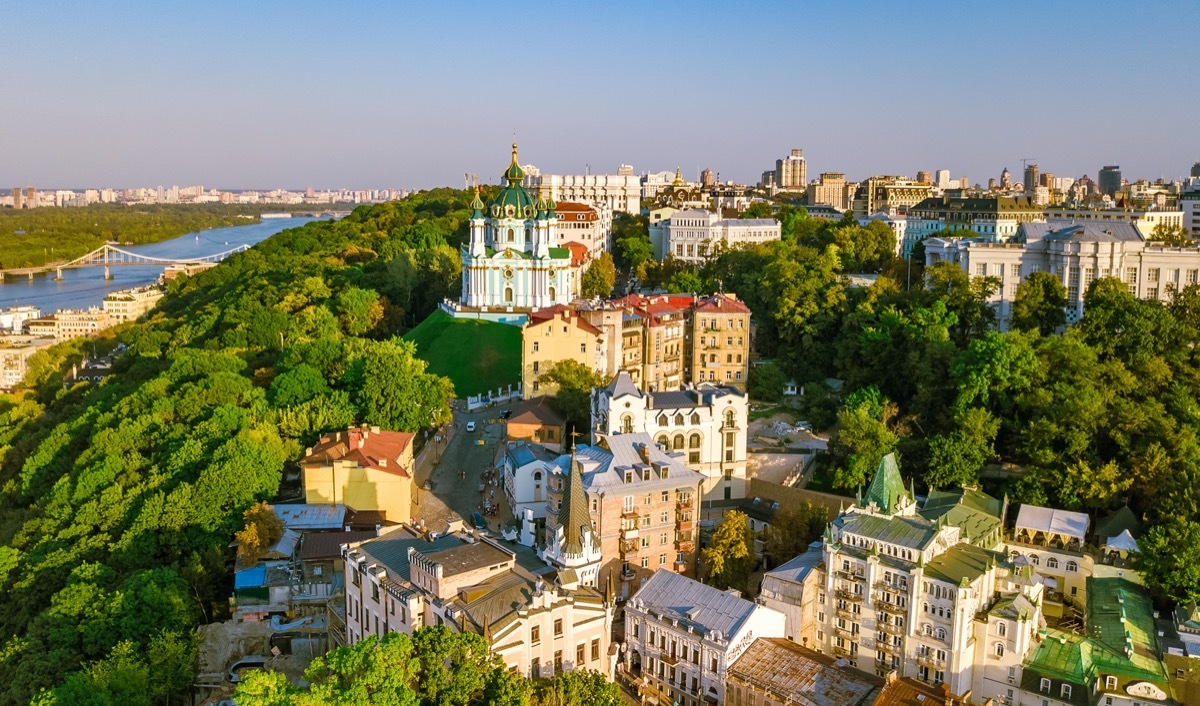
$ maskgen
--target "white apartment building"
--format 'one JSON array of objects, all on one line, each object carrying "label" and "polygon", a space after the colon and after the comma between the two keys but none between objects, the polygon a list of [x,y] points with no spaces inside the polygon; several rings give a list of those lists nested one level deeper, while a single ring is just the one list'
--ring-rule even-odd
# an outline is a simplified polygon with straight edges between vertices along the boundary
[{"label": "white apartment building", "polygon": [[701,383],[670,392],[642,392],[633,382],[628,374],[622,370],[607,387],[592,390],[592,436],[602,436],[641,433],[647,434],[660,447],[669,453],[679,455],[688,467],[704,475],[703,500],[741,498],[746,496],[748,396],[737,388]]},{"label": "white apartment building", "polygon": [[729,247],[760,244],[781,238],[781,228],[779,222],[772,218],[762,219],[723,219],[719,214],[706,210],[693,209],[675,212],[663,228],[662,252],[655,255],[661,260],[669,255],[687,262],[697,264],[702,263],[718,245]]},{"label": "white apartment building", "polygon": [[723,591],[669,571],[659,569],[625,605],[625,669],[638,684],[644,703],[653,698],[657,703],[690,706],[725,702],[726,671],[757,637],[783,637],[784,617],[776,611],[742,598],[734,591]]},{"label": "white apartment building", "polygon": [[1193,238],[1200,239],[1200,177],[1192,177],[1185,186],[1180,196],[1180,206],[1183,217],[1182,226]]},{"label": "white apartment building", "polygon": [[41,317],[41,310],[36,307],[30,306],[16,306],[9,307],[0,312],[0,330],[15,334],[21,333],[24,328],[26,322],[36,319]]},{"label": "white apartment building", "polygon": [[164,295],[163,289],[155,285],[126,289],[113,292],[105,296],[102,305],[103,311],[118,322],[122,322],[135,320],[145,313],[151,310]]},{"label": "white apartment building", "polygon": [[613,212],[605,203],[595,206],[573,202],[557,202],[556,207],[558,246],[565,246],[573,241],[587,247],[593,259],[601,253],[612,249],[611,234]]},{"label": "white apartment building", "polygon": [[1144,238],[1150,238],[1155,228],[1160,225],[1171,227],[1185,227],[1184,211],[1171,209],[1155,210],[1143,210],[1112,208],[1094,209],[1090,208],[1052,207],[1045,209],[1045,221],[1058,229],[1066,225],[1095,223],[1104,225],[1119,223],[1128,223],[1133,225]]},{"label": "white apartment building", "polygon": [[542,519],[546,516],[549,481],[556,468],[555,462],[560,454],[549,451],[541,445],[522,440],[508,443],[501,465],[505,494],[514,516],[520,518],[525,517],[527,509],[534,519]]},{"label": "white apartment building", "polygon": [[634,215],[640,213],[641,180],[629,165],[621,165],[616,174],[554,175],[542,174],[535,168],[529,168],[525,183],[526,188],[536,192],[545,187],[554,201],[578,202],[605,207],[613,212],[622,212]]},{"label": "white apartment building", "polygon": [[488,538],[448,535],[429,540],[403,527],[381,537],[342,546],[345,569],[345,642],[352,645],[369,635],[381,636],[391,631],[411,634],[420,627],[443,625],[456,632],[480,633],[508,668],[528,677],[540,677],[580,668],[594,669],[612,677],[613,666],[609,650],[613,603],[593,588],[578,586],[560,575],[536,576],[517,565],[514,553]]},{"label": "white apartment building", "polygon": [[37,337],[21,335],[0,336],[0,389],[13,389],[21,383],[27,371],[28,360],[34,353],[55,343],[55,339],[48,337]]},{"label": "white apartment building", "polygon": [[93,307],[85,310],[62,309],[53,316],[54,324],[54,335],[57,341],[65,341],[73,338],[96,335],[99,331],[112,327],[119,321],[107,312],[99,308]]},{"label": "white apartment building", "polygon": [[1168,300],[1168,291],[1196,283],[1200,274],[1200,246],[1177,247],[1150,242],[1130,223],[1119,221],[1105,224],[1091,222],[1066,226],[1043,223],[1025,223],[1012,243],[991,243],[979,238],[931,238],[925,241],[927,267],[943,260],[953,262],[971,276],[991,276],[999,279],[1002,285],[989,301],[995,306],[1001,328],[1006,327],[1020,281],[1034,272],[1051,272],[1062,281],[1068,292],[1067,321],[1074,323],[1083,315],[1083,296],[1094,279],[1114,276],[1124,282],[1130,293],[1144,299]]}]

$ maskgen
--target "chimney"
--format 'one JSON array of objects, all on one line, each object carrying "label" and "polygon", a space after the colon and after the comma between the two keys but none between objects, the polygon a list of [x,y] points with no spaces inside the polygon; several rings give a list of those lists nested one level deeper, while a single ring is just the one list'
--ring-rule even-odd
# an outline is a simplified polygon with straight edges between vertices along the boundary
[{"label": "chimney", "polygon": [[388,465],[388,459],[386,457],[378,459],[378,465],[382,468],[386,468]]},{"label": "chimney", "polygon": [[371,426],[370,429],[371,433],[377,434],[381,433],[381,430],[379,426]]},{"label": "chimney", "polygon": [[644,463],[650,463],[650,456],[648,444],[642,443],[637,444],[637,449],[639,456]]}]

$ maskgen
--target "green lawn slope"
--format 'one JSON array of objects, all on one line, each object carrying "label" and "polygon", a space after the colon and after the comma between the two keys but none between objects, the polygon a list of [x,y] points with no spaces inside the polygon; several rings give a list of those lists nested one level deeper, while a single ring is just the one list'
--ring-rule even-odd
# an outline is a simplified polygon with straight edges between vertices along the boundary
[{"label": "green lawn slope", "polygon": [[415,342],[419,358],[428,363],[428,372],[449,377],[453,382],[458,398],[476,395],[519,382],[521,358],[521,329],[516,326],[486,321],[453,318],[439,308],[402,338]]}]

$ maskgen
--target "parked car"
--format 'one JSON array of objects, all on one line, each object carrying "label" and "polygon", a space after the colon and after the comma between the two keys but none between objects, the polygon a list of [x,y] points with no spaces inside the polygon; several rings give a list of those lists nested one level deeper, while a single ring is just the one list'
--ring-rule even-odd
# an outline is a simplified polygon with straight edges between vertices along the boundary
[{"label": "parked car", "polygon": [[466,426],[466,432],[472,432],[476,431],[476,421],[469,421]]},{"label": "parked car", "polygon": [[512,415],[512,410],[504,410],[500,412],[499,417],[500,419],[505,420],[509,419]]},{"label": "parked car", "polygon": [[473,525],[477,530],[486,530],[488,526],[483,516],[480,512],[473,512],[471,517]]}]

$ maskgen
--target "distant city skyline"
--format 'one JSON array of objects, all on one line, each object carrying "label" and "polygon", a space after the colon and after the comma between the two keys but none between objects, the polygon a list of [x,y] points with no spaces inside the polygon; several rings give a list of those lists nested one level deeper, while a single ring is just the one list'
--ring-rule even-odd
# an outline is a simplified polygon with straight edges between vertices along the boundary
[{"label": "distant city skyline", "polygon": [[619,163],[632,164],[637,173],[681,168],[690,180],[709,167],[725,179],[750,184],[793,148],[804,148],[810,178],[824,171],[844,172],[849,179],[943,169],[983,185],[1007,167],[1019,181],[1024,157],[1059,176],[1096,178],[1103,165],[1120,165],[1125,179],[1184,178],[1200,156],[1200,96],[1180,85],[1177,70],[1191,61],[1192,29],[1200,24],[1200,3],[1179,1],[1133,6],[1117,2],[1014,3],[1004,6],[950,3],[764,4],[738,12],[725,5],[607,3],[594,9],[571,5],[413,5],[366,1],[349,10],[332,3],[89,4],[71,0],[57,4],[21,3],[4,9],[0,37],[9,106],[0,116],[0,190],[19,185],[60,188],[203,184],[226,190],[462,187],[464,172],[496,184],[515,131],[523,162],[551,173],[616,173]]}]

